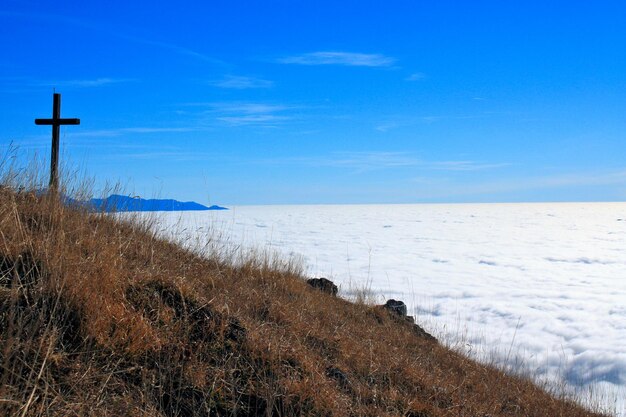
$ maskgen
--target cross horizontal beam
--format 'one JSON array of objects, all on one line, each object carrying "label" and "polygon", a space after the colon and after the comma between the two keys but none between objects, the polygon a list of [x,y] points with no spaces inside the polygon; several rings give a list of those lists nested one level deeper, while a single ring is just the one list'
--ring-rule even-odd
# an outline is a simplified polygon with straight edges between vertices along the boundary
[{"label": "cross horizontal beam", "polygon": [[78,118],[54,118],[50,119],[35,119],[35,124],[38,125],[51,125],[55,126],[60,125],[80,125],[80,119]]}]

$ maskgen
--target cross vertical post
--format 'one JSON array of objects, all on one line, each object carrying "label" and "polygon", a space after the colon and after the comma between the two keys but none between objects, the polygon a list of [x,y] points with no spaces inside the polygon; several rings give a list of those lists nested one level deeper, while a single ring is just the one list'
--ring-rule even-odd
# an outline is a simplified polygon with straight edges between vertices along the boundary
[{"label": "cross vertical post", "polygon": [[[50,178],[50,188],[56,190],[58,189],[58,165],[60,134],[60,124],[52,124],[52,138],[51,155]],[[53,112],[52,119],[56,120],[60,119],[61,103],[61,97],[59,93],[53,93]]]},{"label": "cross vertical post", "polygon": [[58,171],[60,132],[60,125],[80,125],[80,119],[74,118],[61,119],[61,93],[53,93],[53,112],[51,119],[35,119],[35,125],[52,125],[52,142],[51,157],[50,178],[49,187],[51,191],[57,192],[59,184]]}]

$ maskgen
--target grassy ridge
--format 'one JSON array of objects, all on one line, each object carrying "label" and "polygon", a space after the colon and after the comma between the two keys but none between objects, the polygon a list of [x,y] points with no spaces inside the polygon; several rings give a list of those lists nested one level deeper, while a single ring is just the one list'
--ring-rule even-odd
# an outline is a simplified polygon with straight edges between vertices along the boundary
[{"label": "grassy ridge", "polygon": [[370,416],[598,416],[566,400],[555,398],[530,382],[470,360],[416,334],[410,326],[377,307],[351,303],[310,288],[297,268],[252,258],[237,267],[217,256],[202,257],[156,237],[147,223],[123,223],[105,215],[87,213],[60,205],[56,199],[0,187],[0,415],[39,416],[48,415],[79,416],[252,416],[263,415]]}]

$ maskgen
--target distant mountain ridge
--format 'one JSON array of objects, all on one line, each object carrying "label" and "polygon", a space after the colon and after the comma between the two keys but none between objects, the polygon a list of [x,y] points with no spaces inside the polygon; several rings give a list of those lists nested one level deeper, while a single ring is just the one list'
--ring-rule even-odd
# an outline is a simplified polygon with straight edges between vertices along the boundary
[{"label": "distant mountain ridge", "polygon": [[105,198],[94,198],[88,201],[88,205],[92,206],[95,210],[109,212],[151,211],[193,211],[216,210],[228,210],[227,208],[215,205],[208,207],[192,201],[187,202],[183,202],[172,199],[146,199],[115,194]]}]

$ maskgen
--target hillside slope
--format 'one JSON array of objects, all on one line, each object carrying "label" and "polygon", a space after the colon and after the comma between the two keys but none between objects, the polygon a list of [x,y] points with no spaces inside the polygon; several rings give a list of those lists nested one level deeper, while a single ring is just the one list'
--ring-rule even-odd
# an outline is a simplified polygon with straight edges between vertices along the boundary
[{"label": "hillside slope", "polygon": [[596,416],[567,401],[556,399],[529,382],[472,361],[418,334],[411,326],[377,307],[350,303],[309,287],[295,267],[251,259],[236,267],[217,256],[203,258],[154,236],[148,225],[122,223],[106,215],[90,214],[62,206],[54,199],[0,188],[0,415],[41,416],[248,416],[271,415],[361,416]]}]

